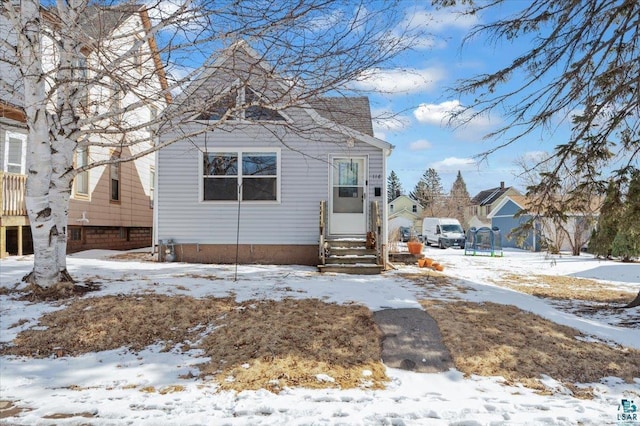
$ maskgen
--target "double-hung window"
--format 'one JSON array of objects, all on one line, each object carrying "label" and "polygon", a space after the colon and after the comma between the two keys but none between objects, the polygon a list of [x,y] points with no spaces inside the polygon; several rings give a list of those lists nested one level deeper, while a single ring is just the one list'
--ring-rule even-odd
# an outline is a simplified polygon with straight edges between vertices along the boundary
[{"label": "double-hung window", "polygon": [[[89,172],[86,170],[77,174],[75,178],[75,195],[88,196],[89,194]],[[88,151],[87,147],[76,150],[76,163],[77,169],[87,165],[89,160]]]},{"label": "double-hung window", "polygon": [[248,150],[224,150],[213,152],[207,152],[203,154],[203,183],[202,200],[207,201],[242,201],[275,202],[279,201],[279,182],[280,154],[279,150],[262,150],[250,149]]},{"label": "double-hung window", "polygon": [[27,135],[23,134],[6,131],[5,136],[4,154],[2,168],[5,172],[20,174],[25,174],[26,144]]}]

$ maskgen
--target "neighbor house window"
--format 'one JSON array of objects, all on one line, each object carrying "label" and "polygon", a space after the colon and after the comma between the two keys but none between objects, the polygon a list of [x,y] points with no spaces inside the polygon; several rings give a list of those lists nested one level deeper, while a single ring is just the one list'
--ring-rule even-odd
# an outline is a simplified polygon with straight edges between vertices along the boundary
[{"label": "neighbor house window", "polygon": [[71,227],[69,228],[70,236],[70,240],[73,241],[82,241],[82,228],[80,227]]},{"label": "neighbor house window", "polygon": [[5,134],[6,142],[4,148],[5,150],[4,155],[3,170],[9,173],[25,174],[26,143],[26,135],[7,131]]},{"label": "neighbor house window", "polygon": [[[75,178],[75,194],[80,195],[88,196],[89,192],[89,172],[85,170],[77,174]],[[88,165],[88,148],[84,148],[80,149],[76,152],[76,167],[79,168]]]},{"label": "neighbor house window", "polygon": [[233,151],[211,152],[203,153],[203,201],[237,201],[239,196],[241,201],[277,201],[279,197],[279,166],[280,158],[279,151],[271,151],[250,150],[246,151]]},{"label": "neighbor house window", "polygon": [[[120,202],[120,178],[121,172],[120,168],[120,163],[109,163],[110,187],[110,200],[113,202]],[[110,159],[115,160],[120,157],[119,153],[114,153]]]},{"label": "neighbor house window", "polygon": [[417,213],[417,205],[413,205],[412,207],[412,211],[413,213]]}]

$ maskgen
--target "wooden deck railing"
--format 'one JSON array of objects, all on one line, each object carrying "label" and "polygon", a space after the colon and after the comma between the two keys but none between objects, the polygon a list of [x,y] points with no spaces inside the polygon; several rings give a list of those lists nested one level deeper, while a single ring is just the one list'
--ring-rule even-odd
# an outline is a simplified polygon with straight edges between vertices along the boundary
[{"label": "wooden deck railing", "polygon": [[26,182],[27,176],[19,174],[8,173],[0,171],[1,190],[0,191],[0,201],[1,209],[0,214],[3,216],[26,216],[27,214],[25,203]]}]

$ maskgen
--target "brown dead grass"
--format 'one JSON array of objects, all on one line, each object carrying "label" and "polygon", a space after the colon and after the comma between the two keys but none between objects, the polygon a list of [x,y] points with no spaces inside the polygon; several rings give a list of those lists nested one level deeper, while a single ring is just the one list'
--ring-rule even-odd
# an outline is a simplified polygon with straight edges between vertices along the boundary
[{"label": "brown dead grass", "polygon": [[636,293],[626,291],[612,288],[606,284],[590,279],[565,276],[536,275],[525,277],[513,274],[508,274],[503,276],[501,280],[496,281],[497,284],[525,293],[544,298],[580,300],[584,301],[608,303],[621,303],[625,304],[633,299]]},{"label": "brown dead grass", "polygon": [[437,321],[442,333],[445,344],[451,353],[457,368],[466,374],[474,374],[486,376],[502,376],[509,382],[518,382],[542,392],[548,392],[539,381],[542,375],[547,375],[569,387],[577,397],[590,397],[590,391],[571,385],[575,383],[593,383],[606,376],[617,376],[631,384],[634,378],[640,377],[640,351],[626,348],[616,348],[598,343],[581,341],[575,338],[583,336],[577,330],[557,324],[512,306],[489,303],[480,304],[468,302],[445,303],[434,301],[422,301],[422,305]]},{"label": "brown dead grass", "polygon": [[[366,385],[378,389],[386,379],[384,368],[381,362],[380,336],[370,311],[362,306],[346,306],[324,303],[313,299],[279,301],[245,302],[228,314],[225,320],[226,325],[203,339],[202,346],[213,361],[199,367],[204,374],[214,374],[224,389],[255,389],[264,388],[276,391],[286,386],[301,386],[313,388],[339,387],[350,388]],[[316,378],[320,374],[327,374],[336,382],[326,382]],[[364,371],[370,372],[371,376],[362,375]]]},{"label": "brown dead grass", "polygon": [[[0,347],[1,354],[41,358],[53,356],[71,356],[126,347],[138,351],[152,344],[163,343],[165,351],[178,348],[184,351],[194,348],[202,349],[211,360],[200,365],[201,377],[213,376],[223,389],[269,389],[275,392],[285,387],[299,386],[317,388],[337,387],[344,388],[360,387],[382,388],[387,380],[381,357],[380,336],[369,309],[359,306],[346,306],[326,303],[316,300],[250,301],[238,304],[230,298],[218,299],[144,294],[135,296],[111,296],[71,300],[66,308],[41,316],[38,326],[47,328],[20,332],[11,344]],[[321,374],[330,377],[333,381],[322,380]]]},{"label": "brown dead grass", "polygon": [[157,295],[142,295],[138,296],[109,296],[74,300],[64,309],[43,315],[40,319],[38,325],[46,330],[26,330],[18,334],[12,345],[1,348],[3,354],[42,358],[52,356],[76,356],[89,352],[111,350],[125,346],[137,351],[157,342],[165,342],[167,349],[180,343],[197,340],[201,330],[197,327],[214,321],[233,308],[234,302],[230,299],[197,299],[189,297]]}]

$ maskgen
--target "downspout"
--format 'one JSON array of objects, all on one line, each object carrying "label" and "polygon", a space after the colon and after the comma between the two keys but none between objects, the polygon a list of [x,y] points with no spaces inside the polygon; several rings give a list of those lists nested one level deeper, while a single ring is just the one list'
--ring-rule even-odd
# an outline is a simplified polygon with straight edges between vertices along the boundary
[{"label": "downspout", "polygon": [[152,245],[153,243],[152,251],[155,253],[157,249],[158,255],[158,260],[160,260],[160,250],[158,238],[158,200],[159,196],[158,177],[160,168],[159,167],[159,151],[155,151],[154,156],[154,170],[155,172],[153,186],[153,197],[152,228]]}]

